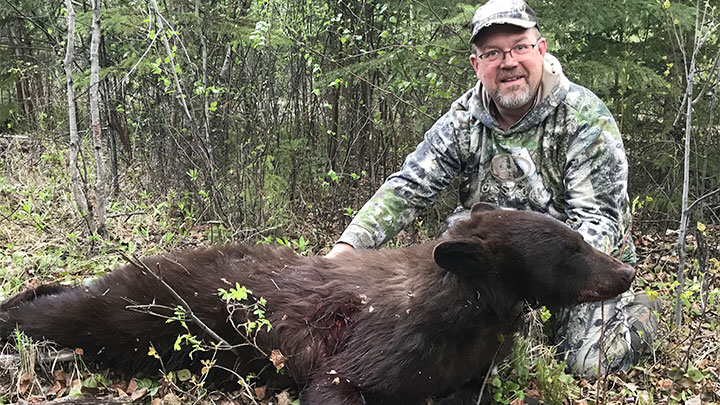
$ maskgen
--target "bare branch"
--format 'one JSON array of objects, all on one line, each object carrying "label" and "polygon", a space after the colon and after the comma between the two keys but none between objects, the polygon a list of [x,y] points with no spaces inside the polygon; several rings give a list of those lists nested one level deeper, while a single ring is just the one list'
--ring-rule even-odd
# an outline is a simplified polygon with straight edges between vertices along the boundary
[{"label": "bare branch", "polygon": [[695,205],[712,196],[720,192],[720,185],[718,185],[716,189],[710,192],[709,192],[695,200],[691,205],[686,208],[686,211],[689,213],[693,209]]},{"label": "bare branch", "polygon": [[[699,92],[698,93],[697,97],[693,100],[692,104],[695,105],[702,97],[705,93],[712,80],[711,80],[713,73],[717,71],[718,63],[720,59],[720,45],[718,51],[716,55],[711,69],[710,70],[710,75]],[[720,80],[720,77],[717,77],[716,80]]]},{"label": "bare branch", "polygon": [[[40,362],[50,364],[57,362],[67,362],[74,361],[76,357],[75,352],[65,349],[52,354],[37,353],[36,359]],[[18,363],[20,360],[20,355],[16,354],[9,354],[5,355],[0,355],[0,368],[7,369],[12,367],[12,364]]]},{"label": "bare branch", "polygon": [[21,405],[29,405],[44,404],[48,405],[59,404],[88,405],[118,404],[129,404],[134,402],[132,396],[120,397],[113,397],[109,396],[101,397],[79,396],[81,397],[65,397],[51,401],[33,402],[28,402],[21,399],[17,403]]}]

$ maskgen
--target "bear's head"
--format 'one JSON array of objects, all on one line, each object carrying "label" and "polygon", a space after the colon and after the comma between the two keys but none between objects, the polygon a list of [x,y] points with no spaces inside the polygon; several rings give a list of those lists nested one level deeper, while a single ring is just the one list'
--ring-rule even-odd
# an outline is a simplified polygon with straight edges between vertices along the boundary
[{"label": "bear's head", "polygon": [[434,262],[444,269],[476,283],[502,283],[502,287],[517,294],[518,298],[542,305],[567,305],[590,301],[601,301],[614,297],[628,289],[635,276],[635,269],[593,248],[576,232],[563,223],[547,215],[528,211],[499,210],[488,204],[477,203],[473,206],[469,219],[462,221],[448,230],[433,252]]}]

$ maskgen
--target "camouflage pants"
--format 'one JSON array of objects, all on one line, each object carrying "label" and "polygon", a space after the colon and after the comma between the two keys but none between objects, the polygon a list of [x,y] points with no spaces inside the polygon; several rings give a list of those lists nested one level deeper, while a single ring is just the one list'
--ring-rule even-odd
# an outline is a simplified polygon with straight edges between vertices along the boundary
[{"label": "camouflage pants", "polygon": [[[573,374],[591,379],[597,377],[599,363],[601,374],[629,369],[645,354],[649,353],[653,339],[657,333],[658,327],[656,316],[653,312],[657,304],[650,301],[645,293],[633,293],[629,291],[612,300],[601,302],[586,303],[556,311],[555,329],[559,355],[565,360],[568,368]],[[601,346],[600,340],[601,334],[603,337]]]}]

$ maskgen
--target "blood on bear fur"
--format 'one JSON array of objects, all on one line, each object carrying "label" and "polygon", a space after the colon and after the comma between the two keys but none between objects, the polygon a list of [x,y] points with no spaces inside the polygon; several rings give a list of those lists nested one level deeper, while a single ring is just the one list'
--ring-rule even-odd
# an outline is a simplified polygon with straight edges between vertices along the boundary
[{"label": "blood on bear fur", "polygon": [[[287,249],[239,244],[177,252],[143,259],[144,265],[155,272],[187,302],[196,316],[227,342],[238,346],[234,353],[225,350],[215,355],[217,364],[243,375],[251,372],[263,374],[271,387],[291,383],[302,390],[302,404],[420,403],[424,398],[449,394],[467,382],[485,374],[499,345],[498,334],[511,334],[522,301],[545,305],[565,305],[611,298],[628,289],[636,273],[630,267],[590,247],[578,234],[560,222],[540,213],[489,209],[480,203],[473,208],[470,218],[450,228],[441,238],[406,249],[356,250],[335,259],[299,256]],[[13,296],[0,305],[0,335],[9,336],[16,326],[31,337],[48,339],[71,348],[82,347],[86,356],[101,364],[125,373],[154,373],[161,367],[158,360],[147,355],[152,343],[167,370],[201,366],[201,360],[214,356],[210,352],[198,352],[190,359],[187,348],[174,352],[173,343],[184,330],[175,322],[167,324],[161,317],[127,309],[128,305],[161,305],[172,308],[179,305],[165,286],[140,266],[124,265],[86,287],[73,288],[45,286]],[[257,333],[257,345],[266,355],[276,348],[285,356],[288,381],[282,381],[266,357],[248,345],[231,323],[226,305],[218,295],[218,289],[234,287],[236,283],[247,288],[255,298],[264,297],[271,331]],[[237,379],[219,369],[213,369],[207,378],[219,384]],[[235,326],[246,322],[244,310],[232,314]],[[203,330],[188,321],[191,332],[210,341]]]}]

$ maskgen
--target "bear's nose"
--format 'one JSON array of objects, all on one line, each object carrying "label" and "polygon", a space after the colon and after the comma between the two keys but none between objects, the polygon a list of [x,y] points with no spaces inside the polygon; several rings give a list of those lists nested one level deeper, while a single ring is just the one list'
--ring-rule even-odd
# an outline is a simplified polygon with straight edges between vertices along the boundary
[{"label": "bear's nose", "polygon": [[622,280],[628,284],[629,285],[634,279],[636,275],[636,270],[632,267],[628,265],[625,265],[621,270],[621,274]]}]

